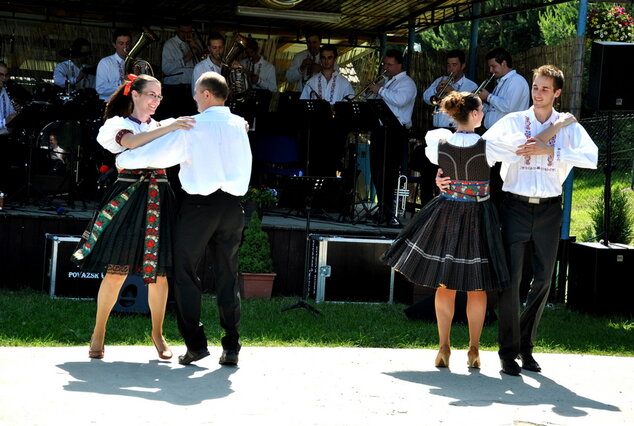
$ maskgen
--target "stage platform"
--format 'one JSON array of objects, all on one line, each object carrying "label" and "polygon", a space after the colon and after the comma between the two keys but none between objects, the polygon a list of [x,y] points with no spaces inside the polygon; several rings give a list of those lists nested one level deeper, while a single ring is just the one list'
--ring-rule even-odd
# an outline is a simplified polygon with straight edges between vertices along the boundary
[{"label": "stage platform", "polygon": [[[70,208],[62,201],[53,200],[44,206],[26,205],[6,205],[0,213],[0,275],[2,279],[0,286],[7,288],[30,288],[48,292],[48,261],[45,257],[45,234],[70,235],[79,235],[83,232],[94,212],[95,202],[89,202],[84,210],[81,202],[76,203],[75,208]],[[263,212],[263,227],[269,235],[273,256],[274,267],[277,274],[273,295],[298,296],[303,293],[304,271],[304,259],[306,235],[306,219],[296,212],[278,208]],[[332,236],[355,236],[393,239],[401,229],[376,225],[367,219],[353,224],[349,219],[340,221],[337,213],[322,213],[311,213],[310,233]],[[204,287],[209,290],[213,290],[213,266],[207,263],[200,273]],[[412,215],[407,213],[404,224]],[[364,210],[360,204],[357,210]]]}]

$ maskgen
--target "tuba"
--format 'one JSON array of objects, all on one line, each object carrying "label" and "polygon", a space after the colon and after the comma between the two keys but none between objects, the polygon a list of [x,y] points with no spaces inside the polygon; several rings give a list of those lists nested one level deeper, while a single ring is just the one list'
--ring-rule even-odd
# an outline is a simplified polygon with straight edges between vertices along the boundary
[{"label": "tuba", "polygon": [[230,97],[234,100],[242,100],[244,99],[249,88],[249,83],[246,72],[242,66],[233,66],[232,64],[247,47],[247,39],[238,33],[235,33],[233,39],[232,44],[222,60],[222,65],[228,69],[227,81],[230,91]]},{"label": "tuba", "polygon": [[[130,51],[128,52],[124,61],[124,69],[126,75],[130,73],[135,74],[145,74],[153,76],[154,74],[153,70],[149,62],[142,59],[137,59],[138,53],[147,45],[159,39],[159,38],[153,31],[146,27],[143,27],[141,35]],[[137,67],[141,70],[135,73]]]}]

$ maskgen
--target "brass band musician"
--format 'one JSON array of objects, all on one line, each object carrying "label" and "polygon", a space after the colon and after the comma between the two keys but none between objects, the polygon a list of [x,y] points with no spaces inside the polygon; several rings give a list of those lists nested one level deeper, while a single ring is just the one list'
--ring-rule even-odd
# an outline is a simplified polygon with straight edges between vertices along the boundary
[{"label": "brass band musician", "polygon": [[225,38],[219,33],[213,32],[209,34],[206,41],[209,54],[205,59],[196,64],[193,70],[191,84],[193,97],[195,94],[195,84],[199,77],[206,72],[212,71],[222,75],[223,73],[223,59],[225,51]]},{"label": "brass band musician", "polygon": [[267,90],[273,93],[277,91],[277,84],[276,80],[275,67],[261,56],[259,50],[259,46],[256,40],[252,38],[248,38],[245,51],[247,56],[248,57],[240,61],[241,66],[247,70],[250,86],[251,88]]},{"label": "brass band musician", "polygon": [[[297,83],[296,91],[302,92],[305,84],[313,75],[321,71],[320,56],[321,35],[313,30],[306,31],[306,40],[307,50],[302,51],[295,55],[289,68],[286,73],[286,78],[289,83]],[[340,68],[335,64],[335,70]]]},{"label": "brass band musician", "polygon": [[94,88],[95,84],[94,67],[91,75],[87,69],[87,61],[92,52],[91,43],[87,40],[83,38],[77,38],[72,43],[70,49],[65,51],[69,54],[66,55],[69,59],[56,65],[53,75],[54,84],[59,87],[69,89],[75,89]]},{"label": "brass band musician", "polygon": [[6,126],[17,114],[10,99],[5,86],[5,82],[9,79],[9,71],[8,67],[4,62],[0,62],[0,135],[8,133]]},{"label": "brass band musician", "polygon": [[320,48],[320,61],[322,68],[320,72],[312,77],[307,82],[299,99],[310,99],[315,97],[326,100],[332,105],[337,102],[344,100],[345,98],[354,96],[354,91],[349,81],[335,69],[338,53],[334,45],[327,44]]},{"label": "brass band musician", "polygon": [[113,33],[112,44],[115,49],[115,53],[100,60],[97,67],[96,76],[96,90],[101,100],[107,101],[117,88],[122,84],[126,71],[124,68],[124,63],[128,49],[130,49],[132,37],[128,30],[118,29]]},{"label": "brass band musician", "polygon": [[[472,92],[477,89],[477,84],[469,79],[464,74],[464,70],[466,66],[464,51],[455,49],[448,52],[446,56],[446,67],[448,75],[437,78],[423,93],[423,101],[429,105],[434,105],[433,100],[437,100],[433,117],[433,126],[436,128],[454,128],[457,126],[454,120],[448,115],[438,110],[438,97],[443,97],[453,91],[463,92],[461,91]],[[449,75],[453,77],[449,80]]]}]

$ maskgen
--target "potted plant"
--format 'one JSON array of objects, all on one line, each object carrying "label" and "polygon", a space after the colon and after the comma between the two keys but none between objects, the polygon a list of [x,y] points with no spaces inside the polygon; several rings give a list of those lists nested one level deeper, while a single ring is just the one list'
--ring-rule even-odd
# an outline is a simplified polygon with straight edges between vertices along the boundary
[{"label": "potted plant", "polygon": [[245,212],[246,224],[248,224],[251,217],[251,213],[255,211],[257,212],[259,217],[261,218],[263,209],[273,206],[278,202],[278,195],[275,189],[265,187],[264,185],[259,187],[249,187],[248,191],[242,198],[242,204]]},{"label": "potted plant", "polygon": [[270,298],[274,279],[276,275],[273,271],[273,267],[269,242],[267,233],[261,228],[261,221],[256,211],[254,211],[251,216],[248,226],[245,228],[243,241],[239,251],[239,282],[241,294],[245,299],[252,298]]}]

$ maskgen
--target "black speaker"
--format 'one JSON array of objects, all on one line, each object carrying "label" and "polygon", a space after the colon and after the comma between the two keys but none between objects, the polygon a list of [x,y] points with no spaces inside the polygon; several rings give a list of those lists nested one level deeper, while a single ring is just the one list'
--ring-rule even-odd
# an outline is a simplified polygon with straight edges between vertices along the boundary
[{"label": "black speaker", "polygon": [[148,302],[148,288],[143,281],[141,276],[137,275],[128,275],[128,276],[120,291],[119,297],[113,309],[114,312],[139,313],[145,314],[150,313]]},{"label": "black speaker", "polygon": [[612,244],[608,247],[598,243],[572,243],[570,250],[570,260],[568,281],[567,304],[571,309],[583,312],[601,315],[623,315],[630,316],[634,314],[634,289],[631,272],[634,265],[634,247]]},{"label": "black speaker", "polygon": [[632,70],[634,66],[634,43],[594,41],[592,45],[588,93],[588,103],[590,108],[601,111],[634,111],[634,80],[623,75],[624,70]]}]

